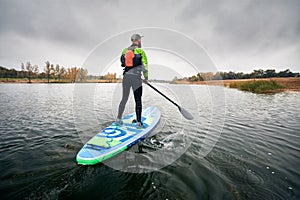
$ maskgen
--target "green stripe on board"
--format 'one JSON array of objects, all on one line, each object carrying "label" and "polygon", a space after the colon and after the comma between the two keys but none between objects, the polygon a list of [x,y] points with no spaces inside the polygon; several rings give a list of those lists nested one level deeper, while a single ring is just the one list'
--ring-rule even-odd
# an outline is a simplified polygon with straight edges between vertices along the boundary
[{"label": "green stripe on board", "polygon": [[107,155],[96,159],[88,160],[83,159],[78,157],[78,155],[76,159],[78,164],[87,165],[92,165],[103,161],[123,151],[127,149],[127,146],[123,147],[120,149]]}]

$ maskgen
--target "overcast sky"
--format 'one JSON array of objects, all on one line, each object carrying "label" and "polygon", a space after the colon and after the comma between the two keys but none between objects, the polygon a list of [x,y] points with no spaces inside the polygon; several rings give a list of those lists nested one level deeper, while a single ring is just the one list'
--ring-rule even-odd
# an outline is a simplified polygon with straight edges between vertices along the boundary
[{"label": "overcast sky", "polygon": [[[40,69],[44,69],[44,62],[48,60],[52,63],[59,64],[69,67],[82,65],[97,45],[113,35],[126,31],[143,27],[158,27],[175,30],[194,40],[202,46],[220,71],[237,71],[250,72],[254,69],[262,68],[263,69],[274,68],[278,70],[289,68],[293,71],[300,72],[300,0],[235,0],[217,1],[213,0],[207,1],[179,1],[169,0],[133,1],[129,0],[119,1],[94,1],[72,0],[68,1],[46,0],[0,0],[0,65],[12,68],[20,68],[20,63],[29,61],[33,64],[39,65]],[[180,45],[174,45],[179,42],[172,38],[160,40],[160,33],[146,31],[143,41],[143,47],[156,47],[159,40],[161,48],[165,46],[168,51],[173,44],[173,51],[180,54]],[[127,40],[119,46],[113,42],[107,49],[115,51],[115,57],[129,42],[130,35],[128,32]],[[194,46],[188,50],[189,55],[194,53]],[[155,65],[165,65],[163,61],[159,64],[157,59]],[[155,52],[149,61],[155,60]],[[97,67],[106,67],[99,63]],[[101,50],[97,56],[101,57]],[[91,70],[94,74],[98,71]]]}]

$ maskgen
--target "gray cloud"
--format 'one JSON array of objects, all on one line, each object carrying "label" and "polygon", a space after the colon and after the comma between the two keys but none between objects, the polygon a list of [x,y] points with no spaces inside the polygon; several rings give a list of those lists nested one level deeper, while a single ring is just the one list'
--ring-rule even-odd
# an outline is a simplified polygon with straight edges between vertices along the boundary
[{"label": "gray cloud", "polygon": [[[200,2],[192,1],[183,8],[182,15],[177,18],[184,22],[189,23],[189,27],[197,27],[193,35],[206,46],[208,50],[221,66],[235,66],[237,70],[243,70],[243,66],[247,67],[256,66],[273,66],[280,67],[293,66],[296,71],[300,69],[299,64],[300,60],[298,55],[299,51],[300,19],[298,15],[300,8],[300,1],[214,1]],[[284,52],[290,52],[289,56]]]},{"label": "gray cloud", "polygon": [[[0,65],[11,67],[18,67],[20,63],[28,61],[41,65],[47,60],[65,65],[81,65],[85,57],[97,44],[113,34],[123,31],[139,27],[151,26],[175,29],[193,38],[204,46],[215,62],[220,70],[250,71],[256,67],[275,67],[279,70],[288,67],[295,71],[300,71],[300,60],[299,56],[300,46],[300,20],[298,12],[300,8],[300,1],[295,0],[279,1],[281,0],[241,1],[236,0],[224,1],[149,1],[139,2],[130,0],[126,1],[43,1],[1,0],[0,5],[0,41],[1,45],[0,58]],[[168,46],[171,42],[176,46],[176,41],[167,41],[161,41]],[[146,44],[151,46],[151,41],[145,39]]]},{"label": "gray cloud", "polygon": [[2,34],[13,33],[29,38],[44,39],[57,42],[73,44],[78,45],[91,45],[95,38],[95,34],[101,33],[100,30],[106,30],[113,29],[114,17],[108,15],[111,15],[109,11],[111,6],[107,4],[100,6],[102,4],[94,5],[84,1],[79,1],[73,5],[73,1],[67,1],[63,3],[63,1],[6,1],[1,7],[1,18],[0,20],[1,26],[0,30]]}]

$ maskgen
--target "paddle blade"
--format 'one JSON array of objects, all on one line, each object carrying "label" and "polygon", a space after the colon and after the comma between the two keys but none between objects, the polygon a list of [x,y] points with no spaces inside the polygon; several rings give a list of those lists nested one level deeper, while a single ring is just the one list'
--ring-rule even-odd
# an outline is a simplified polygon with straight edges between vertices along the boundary
[{"label": "paddle blade", "polygon": [[186,119],[191,120],[194,118],[191,113],[188,112],[188,111],[181,107],[178,107],[180,112]]}]

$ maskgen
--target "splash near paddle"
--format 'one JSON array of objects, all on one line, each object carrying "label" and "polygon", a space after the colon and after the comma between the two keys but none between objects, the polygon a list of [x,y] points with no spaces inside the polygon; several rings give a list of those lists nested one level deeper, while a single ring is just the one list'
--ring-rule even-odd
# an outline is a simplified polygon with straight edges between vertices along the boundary
[{"label": "splash near paddle", "polygon": [[117,126],[113,123],[108,127],[104,129],[88,141],[77,154],[76,160],[78,164],[87,165],[92,165],[103,161],[125,150],[140,140],[145,138],[158,124],[160,120],[161,114],[158,108],[152,106],[145,109],[142,114],[142,121],[145,128],[137,128],[135,124],[131,123],[136,118],[135,112],[122,118],[124,124],[121,126]]}]

